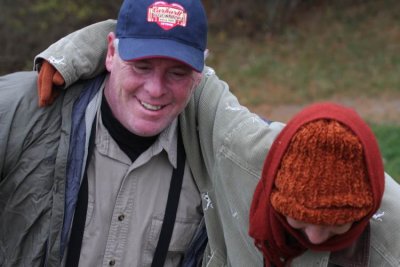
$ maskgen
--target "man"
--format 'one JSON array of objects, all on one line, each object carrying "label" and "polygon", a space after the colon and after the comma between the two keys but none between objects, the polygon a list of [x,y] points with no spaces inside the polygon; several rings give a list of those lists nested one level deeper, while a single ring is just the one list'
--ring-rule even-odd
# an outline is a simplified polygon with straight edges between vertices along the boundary
[{"label": "man", "polygon": [[306,108],[292,118],[276,139],[265,161],[262,175],[255,192],[250,214],[250,233],[265,257],[265,266],[400,266],[400,214],[398,200],[400,185],[388,176],[385,181],[382,160],[378,145],[372,132],[359,116],[353,110],[331,103],[318,103]]},{"label": "man", "polygon": [[[237,100],[229,91],[227,84],[219,79],[210,68],[203,68],[207,32],[206,19],[200,0],[190,1],[178,0],[170,3],[147,0],[126,0],[121,8],[115,32],[90,28],[78,42],[52,46],[58,53],[70,47],[75,55],[54,55],[44,58],[57,66],[62,76],[55,74],[55,79],[64,81],[68,90],[58,91],[59,96],[48,98],[55,103],[45,108],[37,108],[36,72],[28,72],[11,74],[0,78],[0,266],[178,266],[182,263],[201,264],[205,266],[260,266],[263,258],[247,234],[249,206],[267,151],[282,126],[278,123],[267,124],[239,104]],[[100,70],[92,80],[74,82],[77,76],[72,75],[75,63],[87,70]],[[101,61],[102,45],[109,47],[105,59],[106,74],[95,63]],[[39,91],[42,98],[42,86],[47,85],[42,73],[55,73],[44,64],[39,81]],[[97,54],[94,58],[83,53],[86,49]],[[98,48],[96,38],[104,37],[107,43],[101,41]],[[204,239],[204,225],[207,229],[208,241]]]}]

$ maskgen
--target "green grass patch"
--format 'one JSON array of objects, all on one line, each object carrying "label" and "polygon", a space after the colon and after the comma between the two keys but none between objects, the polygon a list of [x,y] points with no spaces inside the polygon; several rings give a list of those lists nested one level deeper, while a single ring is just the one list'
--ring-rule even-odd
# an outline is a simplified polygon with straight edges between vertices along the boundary
[{"label": "green grass patch", "polygon": [[400,126],[386,125],[372,125],[372,129],[376,136],[379,144],[384,161],[385,171],[389,174],[400,183]]},{"label": "green grass patch", "polygon": [[333,1],[326,5],[299,15],[295,22],[288,25],[280,35],[270,36],[261,36],[257,39],[231,38],[222,33],[211,35],[209,39],[210,56],[206,63],[215,68],[222,79],[229,81],[231,88],[245,105],[257,105],[261,103],[301,103],[327,99],[336,95],[354,97],[361,95],[373,97],[383,93],[396,95],[400,94],[400,18],[400,1],[394,0],[368,1],[362,3],[345,6],[337,4]]}]

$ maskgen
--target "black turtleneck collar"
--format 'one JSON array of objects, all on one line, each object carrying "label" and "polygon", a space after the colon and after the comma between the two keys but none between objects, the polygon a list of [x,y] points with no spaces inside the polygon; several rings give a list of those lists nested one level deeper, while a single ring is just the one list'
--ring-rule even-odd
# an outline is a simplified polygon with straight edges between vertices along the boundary
[{"label": "black turtleneck collar", "polygon": [[139,136],[133,133],[128,130],[115,118],[103,93],[102,101],[101,106],[101,113],[102,121],[111,136],[116,142],[120,148],[131,160],[133,162],[146,150],[154,143],[158,136],[146,137]]}]

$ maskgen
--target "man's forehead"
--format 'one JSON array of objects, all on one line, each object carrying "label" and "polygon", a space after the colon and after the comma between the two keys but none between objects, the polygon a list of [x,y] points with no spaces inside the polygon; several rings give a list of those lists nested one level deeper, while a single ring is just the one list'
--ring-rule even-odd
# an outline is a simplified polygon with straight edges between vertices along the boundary
[{"label": "man's forehead", "polygon": [[139,63],[155,65],[160,65],[172,67],[176,67],[183,68],[195,71],[192,67],[183,62],[173,58],[157,56],[153,56],[151,57],[147,57],[139,58],[129,61],[126,62],[131,63]]}]

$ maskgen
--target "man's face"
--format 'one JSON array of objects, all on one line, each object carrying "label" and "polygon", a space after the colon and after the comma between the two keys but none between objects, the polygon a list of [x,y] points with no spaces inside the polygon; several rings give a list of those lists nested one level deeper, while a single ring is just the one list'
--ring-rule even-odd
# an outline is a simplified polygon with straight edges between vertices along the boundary
[{"label": "man's face", "polygon": [[350,230],[352,223],[346,223],[348,224],[334,226],[328,225],[318,225],[306,223],[307,222],[298,221],[290,217],[286,216],[286,220],[291,227],[300,231],[304,234],[312,244],[320,244],[326,241],[333,236],[343,234]]},{"label": "man's face", "polygon": [[158,134],[166,128],[183,110],[186,106],[201,76],[202,75],[194,71],[188,66],[182,63],[172,59],[162,58],[155,58],[132,61],[132,62],[123,61],[119,56],[113,42],[115,38],[114,34],[110,33],[108,40],[109,42],[106,63],[107,70],[111,73],[105,88],[105,96],[114,116],[118,119],[123,126],[133,133],[142,136],[153,136]]}]

